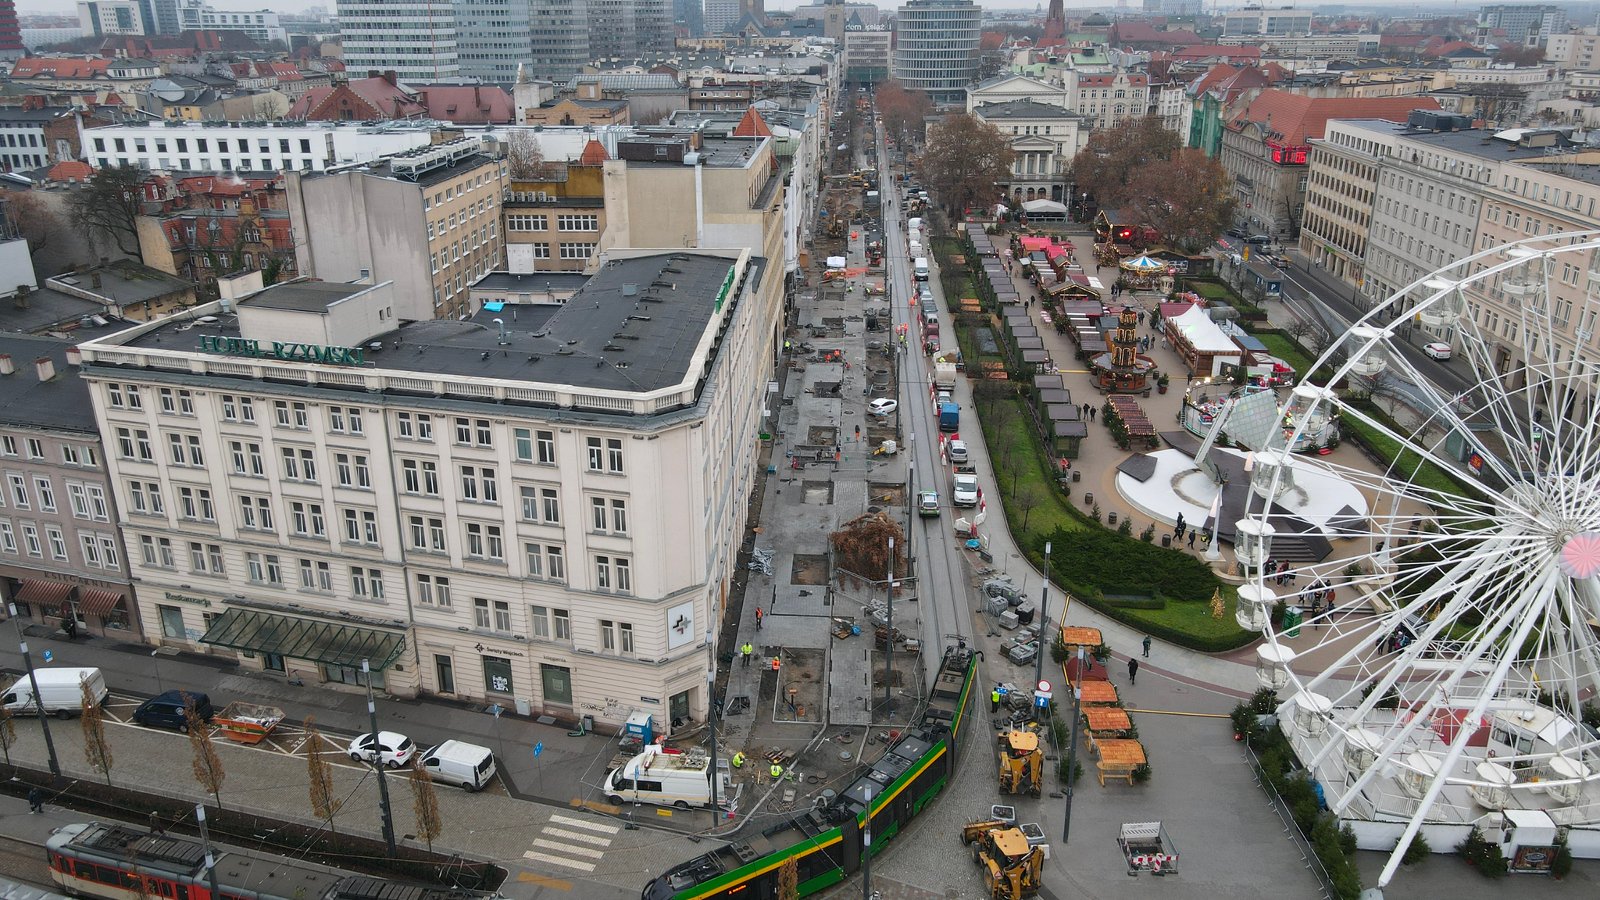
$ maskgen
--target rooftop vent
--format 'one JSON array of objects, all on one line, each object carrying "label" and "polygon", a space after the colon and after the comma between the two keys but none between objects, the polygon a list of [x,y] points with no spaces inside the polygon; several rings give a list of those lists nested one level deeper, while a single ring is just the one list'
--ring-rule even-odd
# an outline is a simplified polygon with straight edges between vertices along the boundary
[{"label": "rooftop vent", "polygon": [[638,294],[638,285],[634,283],[624,283],[621,290],[623,296],[634,296]]}]

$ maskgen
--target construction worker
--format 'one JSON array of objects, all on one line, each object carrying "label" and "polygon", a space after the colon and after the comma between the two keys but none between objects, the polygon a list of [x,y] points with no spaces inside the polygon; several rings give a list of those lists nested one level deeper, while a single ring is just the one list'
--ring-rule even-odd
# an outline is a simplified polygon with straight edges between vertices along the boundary
[{"label": "construction worker", "polygon": [[771,670],[775,672],[780,671],[781,667],[781,662],[779,657],[775,655],[771,660]]},{"label": "construction worker", "polygon": [[731,762],[732,767],[736,769],[742,768],[746,758],[742,751],[734,753]]},{"label": "construction worker", "polygon": [[750,663],[753,652],[753,645],[747,641],[740,648],[744,667],[748,667]]},{"label": "construction worker", "polygon": [[991,692],[991,712],[997,712],[1001,697],[1001,695],[997,685]]},{"label": "construction worker", "polygon": [[774,781],[781,780],[783,773],[783,767],[775,762],[770,766],[769,773]]},{"label": "construction worker", "polygon": [[[762,608],[758,606],[755,610],[755,617],[758,630],[760,630],[762,626],[762,622],[764,615]],[[818,452],[820,457],[821,449]]]}]

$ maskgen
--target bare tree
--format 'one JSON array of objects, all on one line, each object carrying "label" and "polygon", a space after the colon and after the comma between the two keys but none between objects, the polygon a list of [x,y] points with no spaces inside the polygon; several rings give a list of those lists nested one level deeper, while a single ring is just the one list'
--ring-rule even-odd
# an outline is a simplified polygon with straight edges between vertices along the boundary
[{"label": "bare tree", "polygon": [[511,133],[507,141],[507,156],[511,178],[515,180],[542,180],[550,177],[552,166],[545,161],[539,141],[531,132],[525,129],[519,129]]},{"label": "bare tree", "polygon": [[70,194],[67,201],[70,221],[94,246],[106,241],[125,255],[142,260],[137,232],[137,220],[141,212],[143,185],[148,173],[144,169],[130,166],[100,168],[88,182]]},{"label": "bare tree", "polygon": [[[1031,513],[1031,510],[1039,505],[1042,499],[1037,489],[1031,484],[1025,484],[1017,488],[1014,474],[1013,479],[1013,495],[1011,499],[1014,510],[1022,514],[1021,528],[1026,531]],[[1013,472],[1020,467],[1013,466]]]},{"label": "bare tree", "polygon": [[4,751],[5,760],[8,767],[12,765],[9,753],[10,747],[16,743],[16,732],[13,717],[9,709],[0,705],[0,750]]},{"label": "bare tree", "polygon": [[104,724],[104,714],[88,678],[81,681],[81,723],[85,744],[84,749],[87,762],[93,770],[100,772],[105,776],[108,786],[111,786],[111,771],[113,764],[113,755],[106,736]]},{"label": "bare tree", "polygon": [[192,764],[193,775],[206,791],[212,794],[219,810],[223,808],[220,799],[220,789],[226,778],[226,772],[211,737],[211,729],[199,713],[193,698],[183,694],[185,723],[193,755]]},{"label": "bare tree", "polygon": [[325,757],[323,738],[314,723],[314,718],[308,717],[305,722],[305,754],[307,763],[309,802],[314,815],[326,822],[331,832],[336,832],[333,819],[344,802],[335,794],[332,767]]},{"label": "bare tree", "polygon": [[26,240],[30,253],[34,255],[62,239],[64,224],[60,215],[51,208],[42,197],[30,192],[18,192],[5,195],[4,201],[5,213],[10,226],[17,236]]},{"label": "bare tree", "polygon": [[998,198],[998,183],[1010,180],[1014,153],[1009,139],[993,125],[966,113],[952,113],[928,130],[927,146],[920,161],[921,170],[938,198],[952,216],[959,216],[964,208],[976,206],[992,206]]},{"label": "bare tree", "polygon": [[409,780],[413,794],[413,803],[416,833],[426,841],[429,852],[432,852],[432,841],[443,831],[443,824],[435,787],[419,756],[414,760]]}]

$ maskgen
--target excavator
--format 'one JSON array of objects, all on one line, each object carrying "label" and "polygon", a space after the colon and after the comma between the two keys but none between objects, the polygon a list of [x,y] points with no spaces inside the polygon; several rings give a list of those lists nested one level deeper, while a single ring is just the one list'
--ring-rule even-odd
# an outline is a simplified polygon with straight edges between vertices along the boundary
[{"label": "excavator", "polygon": [[1004,820],[990,819],[970,823],[962,829],[963,844],[973,845],[973,861],[984,869],[985,881],[991,900],[1017,900],[1037,896],[1040,890],[1045,853],[1042,847],[1030,845],[1021,829]]},{"label": "excavator", "polygon": [[1007,794],[1027,793],[1037,798],[1042,794],[1043,768],[1043,752],[1040,746],[1038,730],[1031,727],[1020,729],[1009,729],[998,732],[999,779],[1001,792]]}]

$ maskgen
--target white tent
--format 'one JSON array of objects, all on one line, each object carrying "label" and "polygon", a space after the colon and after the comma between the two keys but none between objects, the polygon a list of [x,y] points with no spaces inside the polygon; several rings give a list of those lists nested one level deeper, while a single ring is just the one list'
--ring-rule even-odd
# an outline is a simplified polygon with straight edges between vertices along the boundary
[{"label": "white tent", "polygon": [[1205,312],[1202,307],[1192,306],[1181,315],[1168,321],[1175,327],[1194,350],[1205,353],[1243,353],[1240,349]]},{"label": "white tent", "polygon": [[1035,215],[1058,215],[1065,216],[1068,210],[1064,204],[1051,200],[1042,198],[1033,200],[1024,201],[1022,205],[1024,212]]}]

